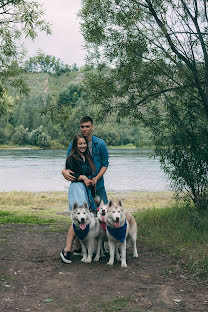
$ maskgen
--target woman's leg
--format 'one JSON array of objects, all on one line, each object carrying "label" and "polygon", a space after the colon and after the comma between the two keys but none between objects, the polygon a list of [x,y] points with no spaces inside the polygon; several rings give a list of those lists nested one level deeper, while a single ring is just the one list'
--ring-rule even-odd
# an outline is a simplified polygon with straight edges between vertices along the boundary
[{"label": "woman's leg", "polygon": [[73,228],[73,226],[71,225],[68,232],[66,241],[66,245],[64,249],[65,251],[69,251],[71,252],[73,240],[74,240],[75,234]]},{"label": "woman's leg", "polygon": [[73,228],[73,226],[70,226],[68,233],[67,232],[66,246],[62,252],[61,251],[60,256],[63,262],[67,263],[71,263],[72,262],[71,257],[72,259],[72,253],[71,253],[73,238],[74,240],[75,234]]}]

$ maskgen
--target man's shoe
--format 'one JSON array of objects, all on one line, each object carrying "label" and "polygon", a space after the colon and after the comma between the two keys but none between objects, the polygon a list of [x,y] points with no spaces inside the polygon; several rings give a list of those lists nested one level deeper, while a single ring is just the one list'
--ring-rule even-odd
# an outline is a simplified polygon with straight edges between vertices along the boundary
[{"label": "man's shoe", "polygon": [[81,248],[79,249],[75,249],[73,253],[75,254],[73,255],[80,256],[81,256],[81,252],[82,252]]},{"label": "man's shoe", "polygon": [[71,260],[72,254],[70,251],[65,251],[63,250],[60,254],[62,261],[68,264],[72,262]]}]

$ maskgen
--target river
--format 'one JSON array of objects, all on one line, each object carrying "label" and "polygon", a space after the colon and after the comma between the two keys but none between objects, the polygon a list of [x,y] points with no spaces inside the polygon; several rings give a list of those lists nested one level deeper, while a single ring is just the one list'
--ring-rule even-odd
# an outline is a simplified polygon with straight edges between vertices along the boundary
[{"label": "river", "polygon": [[[62,176],[61,171],[64,167],[66,152],[65,150],[29,150],[24,149],[18,150],[13,150],[0,150],[0,191],[9,191],[13,190],[18,191],[66,191],[70,184]],[[170,186],[165,175],[161,169],[159,159],[150,157],[152,154],[152,149],[139,149],[135,150],[123,149],[109,149],[110,165],[105,175],[105,183],[107,191],[125,192],[130,191],[158,191],[169,190]]]}]

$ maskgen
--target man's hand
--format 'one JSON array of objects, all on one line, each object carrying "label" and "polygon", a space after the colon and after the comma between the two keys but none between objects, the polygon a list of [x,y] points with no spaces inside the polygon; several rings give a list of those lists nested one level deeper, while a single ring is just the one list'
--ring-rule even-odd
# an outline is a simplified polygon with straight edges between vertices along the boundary
[{"label": "man's hand", "polygon": [[92,184],[93,186],[96,185],[97,181],[97,177],[93,177],[92,180]]},{"label": "man's hand", "polygon": [[62,171],[62,175],[63,175],[65,179],[72,182],[75,181],[75,177],[72,175],[74,172],[68,169],[63,169]]}]

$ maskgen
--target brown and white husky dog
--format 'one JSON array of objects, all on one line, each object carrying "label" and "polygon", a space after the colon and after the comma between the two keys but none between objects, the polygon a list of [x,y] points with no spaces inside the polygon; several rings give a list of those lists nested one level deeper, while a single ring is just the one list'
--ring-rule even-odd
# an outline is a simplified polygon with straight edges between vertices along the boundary
[{"label": "brown and white husky dog", "polygon": [[[121,261],[121,267],[127,267],[126,260],[126,241],[128,237],[133,245],[133,257],[138,257],[136,245],[137,233],[137,225],[135,220],[133,216],[129,212],[125,212],[122,206],[121,200],[118,201],[118,203],[115,203],[111,200],[108,205],[107,209],[106,218],[106,231],[108,239],[110,255],[110,259],[109,260],[108,265],[113,265],[115,252],[116,250],[116,257],[118,261]],[[118,246],[121,252],[121,257],[118,251]]]}]

